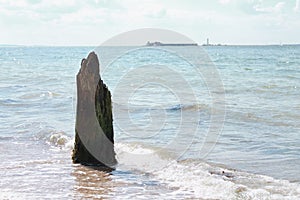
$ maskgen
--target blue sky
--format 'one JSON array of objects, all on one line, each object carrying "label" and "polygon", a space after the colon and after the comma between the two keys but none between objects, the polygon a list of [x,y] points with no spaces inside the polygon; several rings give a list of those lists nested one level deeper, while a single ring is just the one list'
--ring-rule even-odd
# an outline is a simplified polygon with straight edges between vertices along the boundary
[{"label": "blue sky", "polygon": [[161,0],[49,0],[0,0],[0,44],[48,45],[98,45],[113,36],[123,32],[141,28],[159,28],[170,29],[186,35],[198,43],[204,43],[207,37],[212,43],[233,44],[261,44],[300,43],[300,0],[292,0],[286,1],[272,0]]}]

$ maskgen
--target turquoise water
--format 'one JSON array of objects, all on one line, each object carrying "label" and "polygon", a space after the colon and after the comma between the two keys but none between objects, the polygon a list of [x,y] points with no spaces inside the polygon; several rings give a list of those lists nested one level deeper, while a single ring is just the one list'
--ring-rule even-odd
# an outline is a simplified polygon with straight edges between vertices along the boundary
[{"label": "turquoise water", "polygon": [[[117,157],[119,164],[111,174],[71,164],[71,152],[74,136],[76,97],[75,77],[80,67],[81,59],[87,56],[94,47],[0,47],[0,54],[0,89],[1,126],[0,131],[1,169],[0,198],[76,198],[99,197],[119,199],[130,198],[137,196],[143,198],[155,197],[172,199],[176,198],[253,199],[291,199],[300,198],[300,125],[300,46],[216,46],[204,48],[216,68],[224,88],[225,118],[221,125],[222,130],[213,144],[213,148],[207,156],[199,155],[210,126],[213,113],[212,94],[214,93],[203,77],[199,76],[197,67],[188,62],[197,56],[198,47],[174,47],[168,51],[152,48],[135,49],[128,52],[129,48],[123,47],[102,47],[97,51],[102,67],[101,76],[112,91],[113,98],[114,122]],[[152,75],[161,79],[166,78],[168,82],[153,82],[146,84],[141,81]],[[122,99],[128,92],[132,83],[141,83],[127,99]],[[180,52],[187,56],[187,60],[181,59],[173,52]],[[190,97],[184,81],[191,87],[194,97]],[[131,155],[144,155],[145,159],[136,161]],[[141,66],[147,66],[146,70],[132,73]],[[166,66],[174,72],[167,70],[161,66]],[[186,96],[181,102],[180,95]],[[120,52],[126,52],[120,58]],[[174,146],[172,141],[178,141]],[[204,68],[207,60],[203,61]],[[161,163],[161,168],[156,164]]]}]

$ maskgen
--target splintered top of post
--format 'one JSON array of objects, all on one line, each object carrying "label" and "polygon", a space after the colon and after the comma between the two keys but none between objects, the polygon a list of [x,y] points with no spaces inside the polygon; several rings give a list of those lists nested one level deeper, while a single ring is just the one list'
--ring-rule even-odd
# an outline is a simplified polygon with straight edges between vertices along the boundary
[{"label": "splintered top of post", "polygon": [[87,74],[85,73],[91,74],[100,75],[99,72],[99,61],[97,56],[95,52],[92,52],[88,55],[87,59],[82,59],[80,72],[78,73],[82,73]]}]

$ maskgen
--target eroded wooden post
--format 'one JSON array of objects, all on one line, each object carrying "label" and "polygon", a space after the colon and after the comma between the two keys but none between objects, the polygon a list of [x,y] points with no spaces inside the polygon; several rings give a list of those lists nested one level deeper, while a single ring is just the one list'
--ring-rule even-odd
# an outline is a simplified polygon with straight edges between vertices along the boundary
[{"label": "eroded wooden post", "polygon": [[101,79],[99,72],[99,61],[97,55],[93,52],[88,55],[87,59],[82,59],[81,68],[77,76],[77,107],[76,116],[75,139],[75,143],[73,151],[72,159],[74,163],[80,163],[86,165],[93,165],[109,167],[113,167],[116,163],[114,148],[114,139],[111,98],[111,93]]}]

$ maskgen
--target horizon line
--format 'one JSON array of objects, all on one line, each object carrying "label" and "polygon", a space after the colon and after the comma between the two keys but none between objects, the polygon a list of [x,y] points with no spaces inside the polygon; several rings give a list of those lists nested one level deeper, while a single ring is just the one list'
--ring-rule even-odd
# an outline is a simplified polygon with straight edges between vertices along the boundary
[{"label": "horizon line", "polygon": [[[114,47],[124,47],[129,46],[127,47],[138,46],[146,46],[145,44],[137,45],[87,45],[66,45],[56,44],[52,45],[46,44],[0,44],[0,47],[97,47],[101,46]],[[300,45],[300,43],[283,43],[277,44],[279,43],[265,44],[233,44],[219,43],[206,45],[204,42],[203,44],[195,43],[199,46],[214,46],[212,47],[217,46],[287,46]],[[173,43],[167,43],[169,44],[173,44]],[[185,44],[184,42],[183,44]]]}]

